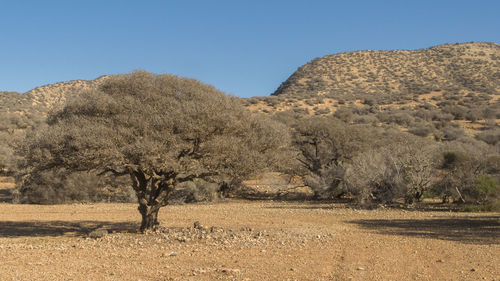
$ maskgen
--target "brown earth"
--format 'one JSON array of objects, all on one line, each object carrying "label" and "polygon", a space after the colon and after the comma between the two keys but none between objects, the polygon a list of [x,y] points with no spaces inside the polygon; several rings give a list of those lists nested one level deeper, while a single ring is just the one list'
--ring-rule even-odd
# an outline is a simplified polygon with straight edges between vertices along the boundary
[{"label": "brown earth", "polygon": [[[395,209],[357,210],[338,204],[323,204],[302,202],[250,201],[227,200],[214,204],[201,204],[168,206],[160,211],[162,230],[155,233],[143,234],[136,233],[140,218],[135,204],[80,204],[43,206],[0,203],[0,280],[499,280],[500,240],[498,235],[500,228],[500,217],[498,213],[456,213],[435,209],[431,211],[401,210]],[[89,238],[87,234],[96,229],[107,229],[109,234],[101,238]],[[197,220],[202,226],[192,227]]]}]

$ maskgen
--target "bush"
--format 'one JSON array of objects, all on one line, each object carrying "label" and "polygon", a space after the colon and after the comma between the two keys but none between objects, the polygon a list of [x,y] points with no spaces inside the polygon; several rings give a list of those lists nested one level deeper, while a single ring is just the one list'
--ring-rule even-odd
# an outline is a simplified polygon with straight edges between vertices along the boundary
[{"label": "bush", "polygon": [[437,163],[436,152],[436,147],[425,141],[418,139],[410,139],[404,142],[393,143],[379,149],[372,150],[366,153],[361,154],[355,157],[346,172],[346,180],[348,188],[356,197],[360,203],[364,204],[373,203],[389,203],[399,199],[404,199],[406,203],[411,204],[416,200],[420,200],[424,194],[426,190],[430,188]]},{"label": "bush", "polygon": [[[84,172],[77,172],[68,174],[63,168],[59,170],[51,170],[42,172],[25,179],[24,183],[17,191],[16,201],[23,203],[50,204],[58,204],[76,202],[93,202],[110,201],[112,195],[97,176]],[[124,200],[125,201],[130,201],[130,197]]]},{"label": "bush", "polygon": [[417,136],[423,137],[427,137],[433,130],[429,126],[419,125],[416,127],[411,128],[407,131],[410,133]]},{"label": "bush", "polygon": [[500,210],[500,201],[495,201],[497,202],[490,202],[483,204],[480,205],[476,204],[467,204],[462,207],[462,211],[467,212],[499,212]]},{"label": "bush", "polygon": [[351,108],[345,107],[341,107],[336,110],[333,116],[347,123],[351,122],[353,117],[353,112]]},{"label": "bush", "polygon": [[324,108],[319,108],[315,110],[315,115],[327,115],[331,112],[330,108],[326,107],[322,107]]},{"label": "bush", "polygon": [[454,116],[452,114],[446,113],[439,112],[435,113],[432,119],[433,120],[435,121],[450,122],[454,119]]},{"label": "bush", "polygon": [[390,119],[390,121],[399,125],[404,126],[409,126],[414,120],[414,118],[412,116],[405,112],[399,112],[391,114]]},{"label": "bush", "polygon": [[375,115],[361,115],[363,116],[358,115],[354,115],[353,119],[353,123],[356,124],[374,124],[378,123],[379,120],[377,119]]},{"label": "bush", "polygon": [[478,120],[482,119],[482,112],[479,110],[473,109],[475,110],[470,110],[466,115],[466,120],[468,120],[472,122],[476,122]]},{"label": "bush", "polygon": [[345,172],[345,168],[339,165],[334,165],[324,168],[317,174],[312,173],[308,175],[304,178],[305,184],[310,187],[314,194],[314,199],[331,199],[337,197],[343,193],[342,183],[344,178]]},{"label": "bush", "polygon": [[482,175],[477,178],[470,188],[469,188],[464,191],[464,195],[478,203],[485,202],[489,196],[498,193],[499,183],[497,179],[489,175]]},{"label": "bush", "polygon": [[487,130],[477,135],[476,138],[485,142],[491,145],[495,145],[500,142],[500,129],[489,129],[491,130]]},{"label": "bush", "polygon": [[448,127],[444,127],[443,129],[442,127],[443,138],[446,140],[451,141],[456,140],[466,135],[465,131],[463,129],[459,128]]},{"label": "bush", "polygon": [[456,202],[463,203],[480,203],[491,202],[497,200],[500,191],[498,187],[498,174],[500,170],[499,158],[498,154],[494,153],[487,145],[472,142],[464,143],[454,142],[448,145],[447,149],[442,154],[442,174],[439,181],[436,185],[436,190],[438,190],[445,201],[452,199]]},{"label": "bush", "polygon": [[168,200],[169,204],[189,203],[196,202],[209,202],[216,201],[220,196],[220,190],[219,185],[214,183],[210,183],[200,179],[194,181],[186,182],[178,186],[178,188],[176,189]]},{"label": "bush", "polygon": [[465,107],[456,105],[448,105],[450,106],[446,106],[442,109],[444,113],[445,112],[453,115],[455,120],[462,120],[466,117],[467,111],[467,110]]}]

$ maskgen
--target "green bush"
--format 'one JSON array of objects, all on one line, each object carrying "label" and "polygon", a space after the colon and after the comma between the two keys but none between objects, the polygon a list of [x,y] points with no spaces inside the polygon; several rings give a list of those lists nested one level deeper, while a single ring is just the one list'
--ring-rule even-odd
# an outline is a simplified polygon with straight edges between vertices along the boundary
[{"label": "green bush", "polygon": [[480,205],[474,204],[469,204],[465,205],[462,207],[462,211],[467,212],[499,212],[500,210],[500,201],[495,201],[497,202],[493,202]]},{"label": "green bush", "polygon": [[476,179],[476,180],[472,186],[464,191],[465,195],[467,195],[470,199],[474,200],[479,203],[481,202],[485,202],[491,194],[492,195],[498,193],[499,183],[497,179],[489,175],[483,175]]}]

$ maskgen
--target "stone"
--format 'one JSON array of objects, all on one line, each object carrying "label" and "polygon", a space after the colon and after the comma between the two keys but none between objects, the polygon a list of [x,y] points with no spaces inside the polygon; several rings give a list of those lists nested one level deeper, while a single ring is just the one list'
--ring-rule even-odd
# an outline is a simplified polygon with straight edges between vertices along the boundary
[{"label": "stone", "polygon": [[91,232],[90,232],[88,236],[91,238],[98,239],[96,238],[101,238],[108,235],[108,231],[105,229],[97,229]]},{"label": "stone", "polygon": [[195,221],[193,227],[196,229],[203,230],[204,228],[200,223],[199,221]]}]

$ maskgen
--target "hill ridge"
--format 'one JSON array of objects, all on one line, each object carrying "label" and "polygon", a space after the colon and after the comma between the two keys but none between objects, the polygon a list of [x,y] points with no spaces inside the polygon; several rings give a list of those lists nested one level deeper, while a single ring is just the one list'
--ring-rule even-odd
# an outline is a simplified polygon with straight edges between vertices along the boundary
[{"label": "hill ridge", "polygon": [[403,93],[422,94],[437,90],[460,91],[464,90],[496,94],[500,93],[500,44],[485,42],[479,43],[466,43],[444,44],[430,47],[425,49],[380,51],[374,50],[369,50],[339,53],[316,58],[298,68],[287,80],[282,83],[272,95],[284,95],[300,97],[307,97],[321,95],[327,97],[338,98],[344,95],[355,95],[357,91],[372,94],[396,94]]}]

